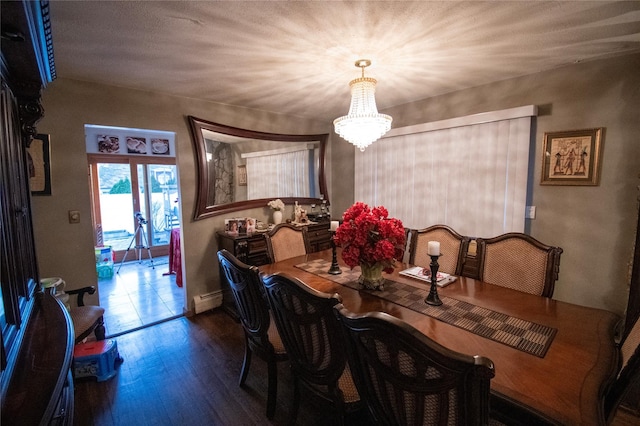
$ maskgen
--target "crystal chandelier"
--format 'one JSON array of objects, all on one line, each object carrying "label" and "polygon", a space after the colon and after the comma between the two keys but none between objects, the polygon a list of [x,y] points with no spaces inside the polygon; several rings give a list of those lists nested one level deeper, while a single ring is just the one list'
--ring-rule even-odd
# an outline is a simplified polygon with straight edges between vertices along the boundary
[{"label": "crystal chandelier", "polygon": [[361,59],[355,62],[355,66],[362,68],[362,77],[351,81],[350,85],[352,98],[348,115],[340,117],[334,120],[335,131],[343,138],[357,147],[362,151],[368,146],[389,131],[391,127],[392,117],[388,115],[378,113],[375,98],[375,88],[377,81],[372,78],[364,77],[364,69],[371,64],[371,60]]}]

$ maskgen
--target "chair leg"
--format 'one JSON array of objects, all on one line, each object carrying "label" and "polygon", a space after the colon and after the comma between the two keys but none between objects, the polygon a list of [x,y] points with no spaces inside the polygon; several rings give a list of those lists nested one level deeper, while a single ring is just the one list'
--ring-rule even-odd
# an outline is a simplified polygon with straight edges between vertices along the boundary
[{"label": "chair leg", "polygon": [[243,386],[247,377],[251,361],[252,352],[249,346],[249,343],[245,337],[245,353],[240,376],[239,383],[240,386]]},{"label": "chair leg", "polygon": [[274,360],[270,360],[268,363],[268,388],[267,411],[267,418],[271,420],[274,416],[276,406],[277,396],[277,362]]},{"label": "chair leg", "polygon": [[290,416],[289,425],[295,426],[297,417],[297,413],[299,409],[300,398],[299,379],[296,377],[294,377],[294,392],[291,410]]},{"label": "chair leg", "polygon": [[103,318],[101,317],[99,322],[94,331],[95,336],[97,341],[105,340],[105,336],[106,332]]}]

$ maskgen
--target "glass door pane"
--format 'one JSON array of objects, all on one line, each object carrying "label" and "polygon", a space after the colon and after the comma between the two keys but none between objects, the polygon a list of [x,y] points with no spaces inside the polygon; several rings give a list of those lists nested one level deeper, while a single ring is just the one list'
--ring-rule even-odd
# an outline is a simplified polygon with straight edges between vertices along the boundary
[{"label": "glass door pane", "polygon": [[[123,161],[119,159],[100,159],[90,157],[93,215],[96,232],[96,245],[112,246],[115,256],[115,262],[121,262],[123,258],[127,260],[167,255],[171,238],[171,231],[179,227],[177,168],[175,164],[158,161],[152,164],[133,158],[128,158]],[[131,250],[130,256],[124,257]]]},{"label": "glass door pane", "polygon": [[[137,192],[138,190],[139,206],[138,211],[143,219],[148,222],[149,218],[147,212],[147,206],[148,204],[147,195],[149,191],[146,190],[148,184],[145,180],[145,164],[137,164],[136,170],[138,185]],[[145,227],[144,231],[148,236],[148,231],[149,227],[147,223],[144,223]],[[138,243],[142,244],[145,242],[140,242]],[[143,244],[146,246],[148,244]]]},{"label": "glass door pane", "polygon": [[122,251],[126,250],[134,236],[135,226],[130,167],[129,164],[97,163],[98,177],[100,218],[96,218],[101,225],[103,242],[105,246],[111,246],[114,251]]},{"label": "glass door pane", "polygon": [[175,165],[165,164],[149,164],[147,167],[147,180],[150,187],[150,199],[151,213],[150,217],[151,225],[151,237],[152,245],[160,245],[169,243],[171,230],[180,226],[178,210],[178,203],[177,170]]}]

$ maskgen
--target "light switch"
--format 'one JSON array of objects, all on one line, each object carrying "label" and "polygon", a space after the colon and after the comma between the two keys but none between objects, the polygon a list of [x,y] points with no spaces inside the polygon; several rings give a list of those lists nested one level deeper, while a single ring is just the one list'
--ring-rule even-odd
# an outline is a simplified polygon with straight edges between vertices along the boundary
[{"label": "light switch", "polygon": [[69,223],[71,224],[75,224],[80,223],[80,212],[76,210],[69,210],[68,213]]},{"label": "light switch", "polygon": [[535,219],[536,213],[536,207],[534,206],[526,206],[525,214],[525,218],[528,219]]}]

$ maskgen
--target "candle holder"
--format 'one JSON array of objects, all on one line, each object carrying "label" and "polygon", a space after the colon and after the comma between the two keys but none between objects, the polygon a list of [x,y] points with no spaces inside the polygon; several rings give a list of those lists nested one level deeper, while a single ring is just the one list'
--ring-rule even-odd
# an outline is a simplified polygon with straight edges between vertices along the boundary
[{"label": "candle holder", "polygon": [[429,305],[435,306],[439,306],[443,303],[440,299],[437,290],[437,273],[439,268],[438,259],[441,255],[429,255],[431,258],[430,268],[431,272],[431,284],[430,291],[428,295],[425,299],[425,303]]},{"label": "candle holder", "polygon": [[337,250],[336,245],[334,240],[335,232],[336,231],[332,231],[331,234],[332,234],[331,238],[332,252],[332,263],[330,269],[328,270],[328,274],[337,275],[342,273],[342,272],[337,260]]}]

